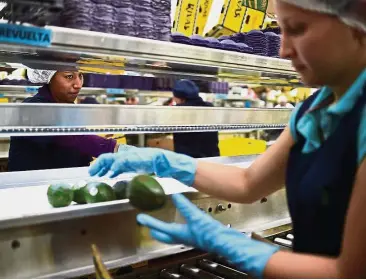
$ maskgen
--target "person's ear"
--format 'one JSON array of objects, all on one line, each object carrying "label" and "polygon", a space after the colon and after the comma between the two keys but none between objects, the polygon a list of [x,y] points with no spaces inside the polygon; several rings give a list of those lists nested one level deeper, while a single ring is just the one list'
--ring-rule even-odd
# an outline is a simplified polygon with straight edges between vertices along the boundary
[{"label": "person's ear", "polygon": [[352,31],[353,33],[353,37],[357,40],[355,41],[359,42],[360,46],[364,48],[366,47],[366,33],[363,31],[359,29],[355,28],[354,27]]}]

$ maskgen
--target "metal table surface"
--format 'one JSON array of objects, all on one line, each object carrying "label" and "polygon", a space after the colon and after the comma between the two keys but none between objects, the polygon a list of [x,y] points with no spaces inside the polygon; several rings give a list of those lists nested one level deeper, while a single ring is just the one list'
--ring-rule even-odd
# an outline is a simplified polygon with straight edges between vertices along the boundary
[{"label": "metal table surface", "polygon": [[[150,238],[148,229],[137,225],[136,216],[139,212],[125,200],[87,205],[73,205],[59,209],[54,209],[47,203],[47,185],[52,182],[63,182],[74,183],[80,180],[92,180],[87,173],[87,168],[6,173],[0,175],[0,204],[3,210],[0,215],[0,278],[70,278],[93,273],[93,268],[90,248],[91,244],[98,244],[108,270],[182,252],[193,249],[187,246],[162,244]],[[291,223],[288,212],[284,189],[269,196],[265,200],[249,205],[229,202],[199,193],[192,188],[187,187],[172,179],[158,179],[168,194],[180,192],[188,196],[193,203],[222,223],[244,232],[263,231]],[[163,221],[182,223],[184,221],[169,198],[163,209],[148,213]],[[213,158],[205,160],[244,167],[249,166],[256,157]],[[134,174],[123,174],[119,179],[130,179]],[[220,204],[226,207],[225,211],[218,211]],[[104,180],[112,184],[115,180]]]},{"label": "metal table surface", "polygon": [[[70,219],[82,217],[130,210],[134,208],[128,203],[128,200],[119,200],[110,202],[82,205],[78,205],[74,204],[68,207],[62,208],[53,208],[49,203],[47,197],[47,191],[48,187],[51,183],[64,182],[72,185],[82,181],[90,182],[95,181],[104,182],[112,186],[119,180],[130,180],[137,174],[123,174],[114,179],[90,177],[88,173],[88,167],[78,168],[47,170],[18,172],[0,173],[0,204],[5,211],[0,211],[0,229],[18,226],[23,226],[59,220]],[[199,193],[194,189],[183,184],[171,178],[156,178],[160,183],[168,195],[176,193],[189,193],[195,197],[207,197],[206,195]],[[207,161],[243,167],[249,166],[256,156],[243,157],[221,157],[204,159],[202,160]]]}]

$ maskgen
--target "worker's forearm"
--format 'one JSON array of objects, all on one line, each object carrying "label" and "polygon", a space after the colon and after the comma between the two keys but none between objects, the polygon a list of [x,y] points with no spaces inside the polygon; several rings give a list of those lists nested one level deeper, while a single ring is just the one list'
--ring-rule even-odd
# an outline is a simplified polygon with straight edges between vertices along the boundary
[{"label": "worker's forearm", "polygon": [[246,187],[247,184],[245,175],[246,173],[245,169],[237,167],[200,161],[198,163],[197,170],[194,183],[194,187],[198,190],[204,193],[223,199],[234,202],[243,203],[253,203],[253,198],[249,197],[249,193]]},{"label": "worker's forearm", "polygon": [[60,136],[54,137],[58,145],[64,147],[72,149],[89,156],[96,157],[100,156],[101,154],[108,153],[113,153],[115,150],[117,142],[113,139],[106,139],[102,137],[93,135],[82,135],[78,136]]},{"label": "worker's forearm", "polygon": [[337,269],[337,260],[333,258],[315,256],[311,255],[299,254],[288,252],[283,251],[279,251],[272,256],[268,262],[265,269],[264,274],[264,278],[279,278],[277,279],[286,278],[298,279],[331,278],[348,278],[342,276]]}]

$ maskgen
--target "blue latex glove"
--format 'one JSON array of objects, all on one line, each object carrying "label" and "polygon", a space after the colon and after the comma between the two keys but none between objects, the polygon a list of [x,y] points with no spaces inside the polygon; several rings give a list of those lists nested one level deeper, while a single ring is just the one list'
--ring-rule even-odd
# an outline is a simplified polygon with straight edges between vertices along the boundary
[{"label": "blue latex glove", "polygon": [[139,147],[137,147],[125,144],[120,144],[118,148],[118,152],[128,151],[129,150],[134,149]]},{"label": "blue latex glove", "polygon": [[186,224],[166,223],[145,214],[139,214],[136,219],[140,224],[148,227],[151,229],[150,233],[153,238],[161,242],[171,244],[184,244],[188,246],[195,247],[208,252],[217,254],[224,257],[235,265],[239,269],[259,278],[263,278],[263,272],[270,257],[280,249],[278,247],[254,240],[239,231],[232,229],[226,227],[199,209],[181,194],[176,194],[171,196],[174,203],[179,211],[186,221]]},{"label": "blue latex glove", "polygon": [[192,186],[194,181],[197,165],[196,160],[188,156],[160,149],[152,148],[140,148],[124,145],[119,148],[118,153],[110,153],[101,155],[89,169],[90,176],[103,176],[110,172],[110,177],[113,178],[122,173],[128,172],[147,173],[154,173],[160,177],[171,177],[189,186]]}]

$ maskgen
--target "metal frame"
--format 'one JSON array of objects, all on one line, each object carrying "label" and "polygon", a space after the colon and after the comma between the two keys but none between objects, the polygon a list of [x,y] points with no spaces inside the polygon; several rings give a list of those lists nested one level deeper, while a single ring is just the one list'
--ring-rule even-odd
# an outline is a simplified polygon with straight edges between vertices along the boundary
[{"label": "metal frame", "polygon": [[[66,208],[53,209],[48,205],[46,193],[48,183],[61,180],[70,183],[80,180],[89,180],[86,167],[73,169],[25,172],[0,174],[0,181],[4,181],[4,188],[0,190],[1,203],[3,207],[11,204],[14,206],[0,213],[0,278],[70,278],[92,273],[94,269],[91,257],[91,244],[96,244],[100,250],[107,267],[111,269],[190,250],[192,248],[178,245],[173,246],[160,243],[151,239],[147,229],[137,225],[136,220],[137,211],[126,200],[90,205],[73,205]],[[287,207],[285,191],[280,191],[259,202],[249,205],[233,203],[211,197],[197,192],[172,179],[161,179],[160,182],[163,186],[167,194],[183,192],[199,207],[224,224],[245,232],[260,232],[291,223]],[[164,208],[150,214],[160,219],[171,222],[184,222],[170,200]],[[248,167],[257,156],[244,157],[214,158],[203,160],[244,167]],[[133,174],[126,174],[112,181],[107,182],[111,184],[118,180],[131,178]],[[220,204],[226,206],[226,211],[219,207]]]},{"label": "metal frame", "polygon": [[[4,97],[7,97],[7,95],[17,96],[18,95],[27,95],[27,97],[33,96],[35,93],[40,87],[41,86],[30,86],[4,85],[0,85],[0,93],[4,95]],[[80,95],[100,95],[107,94],[108,89],[104,88],[93,88],[83,87],[80,91]]]},{"label": "metal frame", "polygon": [[[162,97],[166,97],[168,98],[172,96],[172,91],[151,91],[132,89],[120,89],[120,93],[118,90],[114,89],[115,93],[109,93],[110,89],[108,88],[103,88],[83,87],[80,91],[79,96],[84,96],[91,95],[96,96],[100,95],[115,96],[125,96],[129,94],[135,94],[141,96]],[[19,95],[33,96],[40,86],[4,85],[0,85],[0,94],[3,94],[5,98],[8,95],[16,96]],[[213,93],[206,93],[209,94],[215,94]]]},{"label": "metal frame", "polygon": [[[189,247],[162,244],[151,239],[147,229],[138,226],[136,222],[137,210],[125,211],[84,217],[6,229],[0,231],[0,248],[1,252],[0,271],[0,278],[62,278],[79,277],[93,272],[90,244],[96,244],[100,250],[108,268],[111,269],[136,263],[189,250]],[[231,208],[224,212],[213,211],[211,215],[224,224],[245,232],[260,231],[291,223],[287,209],[285,193],[281,191],[269,197],[266,203],[256,203],[252,205],[247,205],[231,203]],[[164,209],[151,213],[155,217],[165,221],[182,223],[183,221],[172,204],[168,203]],[[208,197],[199,199],[191,198],[193,203],[205,210],[214,209],[220,204],[228,206],[229,202]]]},{"label": "metal frame", "polygon": [[259,81],[274,83],[268,79],[277,80],[276,84],[284,84],[289,83],[299,85],[300,83],[298,74],[294,71],[290,61],[281,59],[259,56],[236,52],[220,50],[161,41],[81,30],[56,27],[47,27],[53,31],[52,45],[48,48],[43,48],[20,45],[1,44],[2,54],[1,59],[8,62],[19,62],[33,68],[53,69],[58,70],[68,68],[98,67],[108,69],[122,69],[150,73],[158,75],[176,75],[184,77],[198,77],[211,80],[219,78],[230,80],[245,80],[255,83]]},{"label": "metal frame", "polygon": [[205,107],[181,107],[159,106],[138,106],[69,104],[0,104],[0,134],[7,135],[52,135],[110,133],[160,133],[230,130],[267,129],[274,129],[283,128],[288,122],[291,110],[287,109],[248,109]]}]

